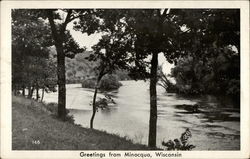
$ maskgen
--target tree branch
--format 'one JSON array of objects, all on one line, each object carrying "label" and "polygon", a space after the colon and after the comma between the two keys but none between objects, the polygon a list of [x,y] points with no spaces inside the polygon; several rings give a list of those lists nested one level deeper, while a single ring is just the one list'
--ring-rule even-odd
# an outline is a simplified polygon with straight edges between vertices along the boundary
[{"label": "tree branch", "polygon": [[47,17],[48,17],[52,32],[52,35],[55,41],[57,41],[58,34],[57,31],[54,21],[53,15],[53,11],[52,10],[48,10],[47,13]]},{"label": "tree branch", "polygon": [[70,22],[70,18],[72,13],[72,9],[69,9],[65,20],[61,27],[60,32],[60,34],[63,34],[66,29],[67,24]]},{"label": "tree branch", "polygon": [[157,84],[162,87],[166,89],[167,89],[167,87],[163,85],[163,84],[158,82]]},{"label": "tree branch", "polygon": [[73,16],[73,17],[69,19],[69,23],[70,22],[76,19],[82,17],[79,15],[77,16]]},{"label": "tree branch", "polygon": [[168,9],[164,9],[162,16],[163,14],[163,16],[166,15]]},{"label": "tree branch", "polygon": [[103,76],[107,74],[107,70],[105,73],[104,69],[106,68],[102,68],[100,72],[99,71],[98,80],[99,82]]},{"label": "tree branch", "polygon": [[[162,15],[161,15],[164,20],[163,21],[164,24],[167,19],[166,15],[167,15],[168,10],[169,10],[170,13],[170,7],[169,9],[165,9],[164,10]],[[169,13],[168,12],[168,14],[169,14]]]}]

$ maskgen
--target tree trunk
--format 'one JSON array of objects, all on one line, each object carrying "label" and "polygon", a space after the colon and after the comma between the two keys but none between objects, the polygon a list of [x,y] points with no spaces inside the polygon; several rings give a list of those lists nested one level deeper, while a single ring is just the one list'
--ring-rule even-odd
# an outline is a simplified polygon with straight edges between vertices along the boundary
[{"label": "tree trunk", "polygon": [[96,109],[96,99],[98,88],[99,82],[101,78],[99,76],[96,82],[95,89],[95,90],[93,98],[93,103],[92,101],[93,109],[92,116],[90,122],[90,128],[93,129],[93,123],[95,115],[97,110]]},{"label": "tree trunk", "polygon": [[37,85],[36,90],[36,99],[38,102],[39,98],[39,89]]},{"label": "tree trunk", "polygon": [[58,114],[59,118],[60,118],[64,121],[66,117],[66,85],[65,68],[65,56],[63,51],[62,46],[57,46],[57,67],[58,85],[58,90],[59,88],[58,95]]},{"label": "tree trunk", "polygon": [[158,57],[158,53],[154,53],[152,54],[151,67],[150,84],[150,114],[149,127],[149,131],[148,146],[152,149],[156,148],[156,144],[157,126],[157,93],[156,89],[157,79],[157,75]]},{"label": "tree trunk", "polygon": [[42,92],[41,103],[43,101],[45,88],[44,89],[43,87]]},{"label": "tree trunk", "polygon": [[30,97],[31,99],[33,97],[34,89],[35,89],[34,86],[31,88],[31,92]]},{"label": "tree trunk", "polygon": [[55,46],[57,51],[57,68],[58,86],[58,117],[65,121],[66,117],[66,88],[65,65],[65,56],[63,48],[63,39],[65,38],[65,34],[64,32],[66,28],[66,26],[68,22],[67,21],[70,17],[72,11],[70,10],[67,16],[65,21],[61,26],[59,32],[59,34],[55,24],[52,10],[48,10],[48,17],[51,28],[53,38],[55,42]]},{"label": "tree trunk", "polygon": [[28,86],[28,94],[27,98],[30,98],[31,90],[31,86]]},{"label": "tree trunk", "polygon": [[30,87],[29,88],[28,98],[31,99],[33,97],[34,87],[34,86]]},{"label": "tree trunk", "polygon": [[25,98],[25,86],[23,86],[22,89],[22,94]]},{"label": "tree trunk", "polygon": [[35,87],[29,86],[28,91],[28,98],[31,99],[33,95],[34,88]]}]

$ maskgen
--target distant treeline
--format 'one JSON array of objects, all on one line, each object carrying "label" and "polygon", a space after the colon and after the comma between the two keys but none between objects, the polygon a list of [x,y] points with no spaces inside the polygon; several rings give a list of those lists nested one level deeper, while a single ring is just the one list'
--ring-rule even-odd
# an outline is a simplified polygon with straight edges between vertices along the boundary
[{"label": "distant treeline", "polygon": [[[99,61],[90,61],[87,59],[85,58],[87,57],[93,52],[91,51],[85,51],[85,52],[78,54],[77,54],[74,59],[66,58],[66,81],[68,84],[77,83],[81,83],[84,81],[92,79],[96,77],[95,67],[98,65]],[[112,74],[115,75],[117,80],[120,81],[132,79],[128,76],[128,71],[122,70],[117,70]]]}]

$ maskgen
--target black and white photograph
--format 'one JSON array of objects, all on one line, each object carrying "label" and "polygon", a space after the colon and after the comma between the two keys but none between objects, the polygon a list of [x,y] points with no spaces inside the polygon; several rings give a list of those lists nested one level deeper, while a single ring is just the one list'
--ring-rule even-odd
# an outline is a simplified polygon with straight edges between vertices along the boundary
[{"label": "black and white photograph", "polygon": [[[158,7],[107,7],[57,7],[36,8],[27,6],[9,8],[10,24],[8,24],[10,32],[9,67],[9,106],[1,103],[1,107],[9,107],[9,118],[10,152],[34,152],[42,150],[49,151],[78,151],[73,157],[82,158],[176,158],[186,157],[181,152],[233,152],[240,153],[243,149],[245,156],[239,154],[240,158],[249,158],[249,149],[245,143],[249,143],[249,134],[242,135],[242,131],[249,133],[249,86],[249,59],[249,50],[242,49],[244,36],[250,33],[242,29],[242,19],[244,11],[239,7],[169,7],[165,5]],[[1,99],[5,92],[1,89]],[[5,147],[3,142],[0,147]]]}]

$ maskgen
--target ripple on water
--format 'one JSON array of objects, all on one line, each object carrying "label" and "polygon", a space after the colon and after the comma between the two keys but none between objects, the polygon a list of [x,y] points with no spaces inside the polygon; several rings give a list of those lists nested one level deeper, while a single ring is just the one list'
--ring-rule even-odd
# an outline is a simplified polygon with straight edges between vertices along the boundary
[{"label": "ripple on water", "polygon": [[[160,147],[163,140],[179,138],[186,128],[190,129],[193,135],[190,142],[196,146],[195,150],[239,150],[240,146],[240,110],[230,105],[220,105],[218,100],[214,97],[210,96],[200,97],[185,97],[177,95],[173,93],[167,93],[161,88],[157,86],[158,96],[158,110],[157,133],[157,145]],[[139,81],[125,81],[121,87],[116,91],[98,93],[98,97],[104,97],[105,93],[110,94],[117,104],[111,106],[107,109],[98,111],[94,123],[94,127],[97,129],[104,130],[110,133],[116,133],[122,136],[127,136],[137,142],[147,144],[148,133],[149,113],[150,109],[149,102],[149,85],[147,82]],[[89,127],[89,122],[92,112],[92,108],[89,104],[93,96],[93,89],[82,89],[80,84],[75,84],[73,85],[67,85],[67,108],[70,108],[70,114],[74,114],[75,122],[85,127]],[[44,100],[47,102],[57,102],[57,93],[52,93],[48,94],[45,94]],[[193,112],[192,107],[194,104],[199,104],[199,112]]]}]

